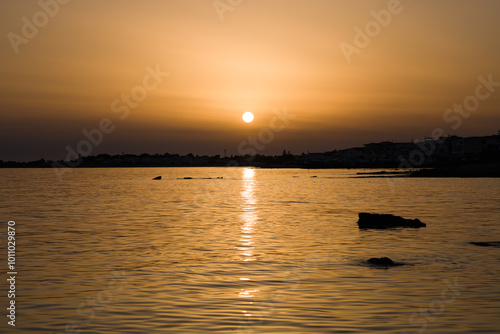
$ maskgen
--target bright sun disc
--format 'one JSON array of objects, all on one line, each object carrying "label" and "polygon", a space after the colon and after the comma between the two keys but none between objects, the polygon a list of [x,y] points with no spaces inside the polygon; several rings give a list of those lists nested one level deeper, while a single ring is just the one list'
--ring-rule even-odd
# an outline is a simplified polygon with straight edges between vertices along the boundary
[{"label": "bright sun disc", "polygon": [[248,123],[252,122],[254,120],[254,116],[253,113],[249,112],[245,112],[242,117],[245,122]]}]

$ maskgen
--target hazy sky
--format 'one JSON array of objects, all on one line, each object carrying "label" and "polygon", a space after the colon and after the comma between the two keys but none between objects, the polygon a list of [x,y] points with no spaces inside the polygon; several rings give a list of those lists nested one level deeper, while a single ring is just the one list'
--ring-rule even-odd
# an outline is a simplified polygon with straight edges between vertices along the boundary
[{"label": "hazy sky", "polygon": [[[441,128],[447,133],[464,136],[496,134],[500,127],[500,83],[500,51],[500,0],[418,0],[386,1],[366,0],[62,0],[1,0],[0,5],[0,31],[3,35],[0,46],[0,160],[62,159],[66,156],[68,146],[76,150],[80,142],[87,139],[81,131],[86,130],[95,134],[91,153],[165,153],[224,154],[238,154],[238,147],[251,147],[248,136],[255,136],[262,153],[275,154],[287,149],[294,153],[326,151],[386,140],[407,141],[430,136],[435,128]],[[292,117],[285,122],[273,120],[276,109],[282,113],[285,108]],[[252,124],[243,123],[240,116],[246,111],[254,112],[256,119]],[[471,111],[445,111],[465,102]],[[93,129],[98,129],[104,118],[106,132],[100,138]],[[265,130],[278,125],[280,131]]]}]

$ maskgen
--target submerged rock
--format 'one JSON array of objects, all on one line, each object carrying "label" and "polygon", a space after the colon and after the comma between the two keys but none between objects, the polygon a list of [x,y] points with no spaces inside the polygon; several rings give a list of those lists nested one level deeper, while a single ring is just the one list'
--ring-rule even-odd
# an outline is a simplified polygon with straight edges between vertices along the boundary
[{"label": "submerged rock", "polygon": [[217,178],[209,177],[194,178],[192,177],[182,177],[184,178],[179,178],[177,179],[192,180],[196,179],[199,180],[204,180],[219,179],[223,179],[223,177],[215,177]]},{"label": "submerged rock", "polygon": [[387,257],[383,257],[381,258],[371,258],[367,260],[367,263],[373,265],[386,267],[390,267],[404,265],[404,263],[399,263],[395,262],[389,258]]},{"label": "submerged rock", "polygon": [[486,247],[500,247],[500,241],[494,241],[490,242],[471,242],[469,243],[477,246]]},{"label": "submerged rock", "polygon": [[359,219],[357,223],[360,228],[367,228],[382,229],[400,227],[404,227],[417,228],[424,227],[427,225],[423,223],[418,219],[406,219],[399,216],[388,214],[379,214],[363,213],[359,213]]},{"label": "submerged rock", "polygon": [[158,176],[154,178],[152,179],[154,180],[161,180],[162,178],[162,176]]}]

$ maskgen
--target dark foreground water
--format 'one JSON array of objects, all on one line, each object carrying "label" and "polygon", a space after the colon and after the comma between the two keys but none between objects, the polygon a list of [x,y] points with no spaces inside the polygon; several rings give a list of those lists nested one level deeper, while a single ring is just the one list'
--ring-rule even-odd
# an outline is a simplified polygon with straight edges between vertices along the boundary
[{"label": "dark foreground water", "polygon": [[[1,223],[0,238],[2,277],[0,303],[4,315],[10,300],[7,295],[7,221],[16,221],[16,327],[9,326],[5,314],[0,321],[0,332],[13,333],[430,333],[500,333],[500,248],[473,246],[468,241],[500,241],[500,179],[423,179],[351,178],[357,170],[279,170],[232,168],[126,168],[122,169],[76,169],[64,174],[64,182],[59,182],[53,170],[8,169],[0,170]],[[358,213],[363,211],[395,214],[423,220],[428,226],[421,229],[359,230],[356,224]],[[366,266],[364,259],[385,256],[411,265],[385,269]],[[150,180],[157,175],[163,175],[162,181]]]}]

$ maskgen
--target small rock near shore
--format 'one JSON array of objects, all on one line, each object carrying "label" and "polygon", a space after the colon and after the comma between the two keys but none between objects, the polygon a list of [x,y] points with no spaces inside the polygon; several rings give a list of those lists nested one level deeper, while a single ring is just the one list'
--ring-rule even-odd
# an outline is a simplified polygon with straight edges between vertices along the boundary
[{"label": "small rock near shore", "polygon": [[490,242],[471,242],[469,243],[477,246],[486,247],[500,247],[500,241],[494,241]]},{"label": "small rock near shore", "polygon": [[381,229],[401,227],[405,227],[416,228],[424,227],[427,225],[418,219],[407,219],[397,216],[390,214],[381,214],[363,213],[359,213],[359,219],[357,223],[360,228],[366,228]]},{"label": "small rock near shore", "polygon": [[380,258],[371,258],[367,260],[367,263],[373,265],[386,267],[390,267],[403,265],[404,264],[395,262],[389,258],[387,257],[382,257]]}]

